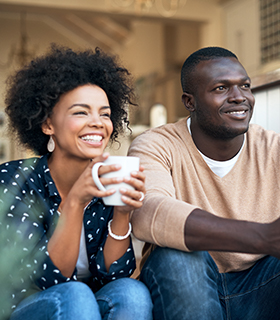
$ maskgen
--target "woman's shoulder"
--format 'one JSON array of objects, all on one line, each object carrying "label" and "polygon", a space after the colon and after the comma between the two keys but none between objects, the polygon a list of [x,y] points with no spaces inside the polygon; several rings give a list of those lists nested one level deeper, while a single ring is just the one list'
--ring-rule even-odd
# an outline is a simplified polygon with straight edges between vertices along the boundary
[{"label": "woman's shoulder", "polygon": [[44,161],[41,156],[41,158],[34,157],[32,158],[15,160],[1,164],[0,167],[0,205],[9,202],[19,201],[21,203],[28,201],[30,201],[30,205],[42,200],[46,197],[45,187],[46,183],[46,177],[49,173],[45,174],[44,171],[49,170],[46,162],[46,170],[45,167]]},{"label": "woman's shoulder", "polygon": [[40,159],[39,157],[34,157],[30,158],[14,160],[0,164],[0,172],[3,173],[18,171],[28,171],[29,169],[34,170],[34,169],[37,165]]},{"label": "woman's shoulder", "polygon": [[4,185],[12,180],[14,180],[18,182],[21,180],[25,180],[31,177],[32,175],[37,176],[39,171],[41,171],[44,169],[40,169],[43,165],[44,160],[43,162],[42,158],[36,157],[31,157],[33,158],[15,160],[7,162],[0,164],[0,180],[1,184],[5,184]]}]

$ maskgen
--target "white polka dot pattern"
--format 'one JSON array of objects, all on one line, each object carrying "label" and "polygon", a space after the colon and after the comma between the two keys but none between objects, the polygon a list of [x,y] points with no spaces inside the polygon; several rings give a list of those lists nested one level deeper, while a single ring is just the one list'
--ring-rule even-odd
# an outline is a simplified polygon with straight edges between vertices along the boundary
[{"label": "white polka dot pattern", "polygon": [[[57,210],[61,200],[47,165],[47,155],[40,158],[33,158],[26,160],[13,161],[0,165],[0,232],[5,229],[10,231],[4,245],[16,246],[20,253],[19,257],[13,257],[12,262],[18,266],[18,273],[23,276],[19,278],[13,274],[7,274],[13,289],[10,296],[10,305],[14,309],[19,301],[23,299],[33,282],[43,290],[62,282],[77,280],[76,269],[71,278],[65,278],[52,262],[47,251],[48,241],[54,230],[59,217]],[[108,222],[112,217],[114,208],[104,206],[102,199],[94,198],[84,211],[84,219],[85,237],[89,263],[89,269],[92,275],[91,287],[95,291],[110,281],[131,275],[135,268],[135,258],[131,243],[128,250],[119,260],[114,262],[107,274],[103,256],[103,249],[108,233]]]}]

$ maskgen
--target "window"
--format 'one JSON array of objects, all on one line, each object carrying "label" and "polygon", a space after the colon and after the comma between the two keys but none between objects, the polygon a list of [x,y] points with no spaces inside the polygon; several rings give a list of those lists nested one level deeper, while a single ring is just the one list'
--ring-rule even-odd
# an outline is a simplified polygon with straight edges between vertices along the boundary
[{"label": "window", "polygon": [[280,0],[260,0],[260,14],[261,36],[261,62],[264,63],[270,62],[275,60],[280,59]]}]

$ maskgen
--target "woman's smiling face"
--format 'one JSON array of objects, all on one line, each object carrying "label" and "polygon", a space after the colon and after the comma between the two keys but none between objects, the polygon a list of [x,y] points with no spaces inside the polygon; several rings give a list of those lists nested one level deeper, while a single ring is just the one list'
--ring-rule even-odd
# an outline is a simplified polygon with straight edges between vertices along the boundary
[{"label": "woman's smiling face", "polygon": [[113,125],[110,118],[111,114],[111,110],[107,96],[103,89],[95,85],[88,84],[76,88],[62,95],[54,108],[51,116],[42,127],[44,133],[52,136],[56,145],[54,152],[63,157],[78,158],[85,160],[91,159],[102,154],[110,139],[113,129]]}]

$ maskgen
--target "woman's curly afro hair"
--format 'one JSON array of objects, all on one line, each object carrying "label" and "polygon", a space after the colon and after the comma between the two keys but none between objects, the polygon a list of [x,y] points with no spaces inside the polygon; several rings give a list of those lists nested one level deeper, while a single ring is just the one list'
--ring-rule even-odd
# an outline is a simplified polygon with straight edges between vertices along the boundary
[{"label": "woman's curly afro hair", "polygon": [[109,56],[96,47],[95,52],[90,50],[75,52],[69,48],[62,47],[52,44],[49,53],[41,57],[36,58],[14,75],[7,79],[6,109],[5,110],[9,118],[9,124],[11,129],[16,131],[18,140],[25,146],[33,150],[40,155],[46,154],[49,137],[43,133],[41,127],[44,122],[52,113],[54,107],[62,94],[74,89],[79,86],[89,84],[97,85],[104,90],[108,98],[111,109],[111,118],[113,125],[113,132],[111,136],[112,141],[116,141],[119,133],[123,133],[125,129],[129,124],[127,110],[128,105],[135,105],[134,100],[135,96],[132,88],[130,76],[128,70],[119,65],[115,56]]}]

